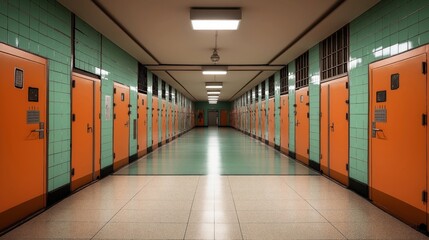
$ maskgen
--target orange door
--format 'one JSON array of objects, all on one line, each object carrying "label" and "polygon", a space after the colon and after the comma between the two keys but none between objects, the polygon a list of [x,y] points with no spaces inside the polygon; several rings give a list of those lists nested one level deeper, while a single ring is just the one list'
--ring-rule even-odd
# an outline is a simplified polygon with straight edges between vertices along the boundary
[{"label": "orange door", "polygon": [[162,120],[162,130],[161,134],[162,142],[164,145],[167,138],[166,125],[166,116],[167,112],[166,107],[166,101],[164,100],[162,100],[162,108],[161,112]]},{"label": "orange door", "polygon": [[168,113],[169,117],[168,115],[169,123],[169,128],[168,139],[171,139],[173,136],[173,109],[172,111],[173,107],[171,102],[169,105]]},{"label": "orange door", "polygon": [[154,96],[153,95],[152,104],[152,148],[155,149],[158,147],[158,98]]},{"label": "orange door", "polygon": [[268,115],[269,123],[269,130],[268,135],[269,133],[268,141],[269,139],[269,144],[272,146],[274,146],[275,138],[275,120],[274,122],[275,116],[274,117],[275,111],[274,100],[273,98],[269,100],[269,111]]},{"label": "orange door", "polygon": [[138,93],[138,157],[141,157],[147,153],[147,95],[142,93]]},{"label": "orange door", "polygon": [[0,224],[0,232],[18,221],[45,207],[46,199],[46,129],[46,117],[47,73],[46,60],[36,56],[0,43],[0,108],[3,115],[0,119]]},{"label": "orange door", "polygon": [[258,111],[259,107],[258,109],[258,104],[256,104],[255,109],[255,134],[258,138],[259,134],[259,131],[258,133],[259,127],[259,118]]},{"label": "orange door", "polygon": [[226,110],[221,110],[220,113],[220,126],[228,126],[227,115],[228,117],[228,111]]},{"label": "orange door", "polygon": [[265,128],[266,113],[265,102],[264,100],[261,104],[261,136],[262,140],[265,140],[265,133],[266,127]]},{"label": "orange door", "polygon": [[289,116],[288,95],[282,95],[280,99],[281,103],[281,111],[280,115],[281,119],[281,128],[280,126],[281,132],[281,137],[280,141],[281,145],[281,151],[285,153],[286,154],[288,154],[289,144]]},{"label": "orange door", "polygon": [[296,139],[296,159],[308,165],[309,157],[308,153],[309,145],[309,117],[308,119],[309,110],[308,105],[309,101],[307,93],[308,93],[308,87],[300,89],[296,91],[296,121],[295,125]]},{"label": "orange door", "polygon": [[348,185],[348,132],[349,127],[347,118],[348,114],[348,91],[347,86],[348,78],[344,77],[339,79],[324,83],[321,86],[321,111],[322,115],[321,120],[321,152],[322,156],[321,161],[321,168],[322,172],[345,185]]},{"label": "orange door", "polygon": [[415,226],[426,223],[426,216],[427,206],[422,196],[426,195],[427,189],[426,177],[427,171],[427,116],[427,81],[426,76],[422,71],[422,63],[426,62],[426,54],[418,49],[374,64],[370,66],[370,107],[369,111],[370,119],[369,125],[370,153],[370,196],[374,203],[387,211],[392,213],[404,221]]},{"label": "orange door", "polygon": [[122,85],[123,84],[114,83],[114,169],[116,170],[125,165],[129,162],[129,124],[129,87]]},{"label": "orange door", "polygon": [[71,184],[71,192],[95,179],[94,174],[96,170],[96,159],[95,138],[95,125],[97,119],[95,118],[96,102],[95,103],[96,84],[97,80],[77,73],[73,73],[72,96],[72,147],[71,151],[72,155]]}]

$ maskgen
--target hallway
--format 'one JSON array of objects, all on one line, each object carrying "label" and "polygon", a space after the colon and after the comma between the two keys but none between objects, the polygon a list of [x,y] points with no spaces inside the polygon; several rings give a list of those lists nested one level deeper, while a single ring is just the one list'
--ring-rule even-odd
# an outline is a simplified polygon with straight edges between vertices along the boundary
[{"label": "hallway", "polygon": [[193,130],[176,140],[160,148],[117,172],[77,192],[1,238],[0,239],[426,239],[426,237],[373,205],[363,198],[261,143],[235,130],[219,128],[206,128]]}]

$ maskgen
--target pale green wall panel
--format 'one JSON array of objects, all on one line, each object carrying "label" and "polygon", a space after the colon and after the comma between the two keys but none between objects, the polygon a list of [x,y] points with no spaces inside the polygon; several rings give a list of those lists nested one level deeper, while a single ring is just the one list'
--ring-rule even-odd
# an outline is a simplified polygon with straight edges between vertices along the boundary
[{"label": "pale green wall panel", "polygon": [[76,16],[75,19],[75,31],[74,29],[75,37],[75,60],[74,67],[91,73],[97,75],[101,75],[101,34],[94,29],[85,22]]},{"label": "pale green wall panel", "polygon": [[295,152],[295,117],[296,109],[294,105],[295,105],[295,62],[293,61],[288,64],[288,73],[289,93],[289,151],[294,152]]},{"label": "pale green wall panel", "polygon": [[310,148],[310,160],[311,160],[319,164],[320,160],[320,74],[319,61],[320,63],[319,54],[319,46],[318,44],[309,50],[309,98],[310,104],[309,108],[310,112]]},{"label": "pale green wall panel", "polygon": [[276,146],[280,146],[280,121],[281,121],[280,116],[280,72],[276,72],[274,76],[274,80],[275,88],[274,86],[275,94],[275,144]]}]

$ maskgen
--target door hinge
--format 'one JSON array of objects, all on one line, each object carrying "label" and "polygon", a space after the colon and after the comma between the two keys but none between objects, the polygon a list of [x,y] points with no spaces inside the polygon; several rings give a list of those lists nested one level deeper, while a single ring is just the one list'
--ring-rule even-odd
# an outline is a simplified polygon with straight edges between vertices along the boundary
[{"label": "door hinge", "polygon": [[307,118],[309,118],[309,112],[307,112]]},{"label": "door hinge", "polygon": [[427,125],[427,115],[426,114],[422,114],[422,125],[425,126]]},{"label": "door hinge", "polygon": [[320,153],[320,159],[324,158],[323,157],[322,153],[321,155]]},{"label": "door hinge", "polygon": [[74,114],[72,114],[72,121],[74,122],[76,119],[76,115]]},{"label": "door hinge", "polygon": [[347,81],[345,84],[346,89],[350,88],[349,87],[349,83]]},{"label": "door hinge", "polygon": [[139,145],[137,145],[137,149],[139,149]]},{"label": "door hinge", "polygon": [[346,170],[349,171],[349,164],[347,162],[346,166]]},{"label": "door hinge", "polygon": [[76,84],[76,81],[74,80],[72,80],[72,88],[75,88]]},{"label": "door hinge", "polygon": [[309,96],[309,91],[306,92],[307,96]]},{"label": "door hinge", "polygon": [[75,169],[73,167],[71,170],[71,176],[74,176],[75,174]]},{"label": "door hinge", "polygon": [[349,113],[346,113],[346,120],[349,120]]},{"label": "door hinge", "polygon": [[116,88],[114,88],[113,91],[114,94],[116,94]]},{"label": "door hinge", "polygon": [[114,152],[113,154],[113,159],[117,158],[116,157],[116,154]]},{"label": "door hinge", "polygon": [[344,101],[346,102],[344,103],[349,104],[349,100],[348,99]]},{"label": "door hinge", "polygon": [[309,148],[307,148],[307,154],[309,154]]},{"label": "door hinge", "polygon": [[422,202],[426,202],[425,203],[427,202],[427,196],[428,198],[427,194],[428,196],[427,191],[423,190],[422,193]]},{"label": "door hinge", "polygon": [[139,114],[137,114],[137,118],[139,118]]},{"label": "door hinge", "polygon": [[113,114],[113,119],[116,119],[116,114]]},{"label": "door hinge", "polygon": [[427,62],[422,62],[422,72],[423,74],[427,74]]},{"label": "door hinge", "polygon": [[99,113],[99,119],[101,119],[101,113]]}]

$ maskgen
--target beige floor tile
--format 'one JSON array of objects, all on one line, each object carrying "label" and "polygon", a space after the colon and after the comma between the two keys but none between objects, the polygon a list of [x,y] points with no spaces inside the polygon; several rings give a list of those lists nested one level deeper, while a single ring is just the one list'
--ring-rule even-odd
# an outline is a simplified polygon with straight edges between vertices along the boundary
[{"label": "beige floor tile", "polygon": [[237,211],[246,210],[252,210],[256,211],[263,210],[286,210],[301,209],[305,209],[309,210],[313,209],[311,205],[304,201],[300,200],[269,200],[263,201],[265,200],[260,200],[258,201],[235,201],[235,204]]},{"label": "beige floor tile", "polygon": [[349,239],[411,239],[416,240],[429,238],[401,222],[397,220],[395,222],[394,220],[386,222],[365,222],[343,223],[333,223],[333,225]]},{"label": "beige floor tile", "polygon": [[192,223],[214,223],[215,221],[215,212],[213,211],[202,211],[194,210],[190,212],[189,222]]},{"label": "beige floor tile", "polygon": [[207,200],[201,199],[197,199],[193,202],[192,206],[192,210],[199,211],[215,211],[215,200]]},{"label": "beige floor tile", "polygon": [[85,209],[100,210],[109,209],[114,210],[118,210],[123,207],[124,207],[128,200],[120,199],[103,199],[102,201],[95,199],[84,199],[77,197],[72,196],[70,197],[65,199],[59,203],[52,207],[52,209]]},{"label": "beige floor tile", "polygon": [[293,210],[271,211],[238,211],[238,216],[241,223],[316,223],[327,222],[325,218],[316,211],[314,210],[304,210]]},{"label": "beige floor tile", "polygon": [[372,208],[364,209],[348,209],[336,210],[324,209],[318,210],[322,216],[323,216],[330,222],[336,223],[339,222],[347,223],[362,222],[381,222],[398,221],[390,215],[379,209],[375,207]]},{"label": "beige floor tile", "polygon": [[215,210],[215,223],[238,223],[238,221],[237,212],[234,210],[221,211],[217,210],[216,212]]},{"label": "beige floor tile", "polygon": [[338,231],[329,223],[281,223],[259,224],[253,223],[251,224],[241,224],[241,227],[244,239],[262,239],[266,240],[277,239],[345,239],[343,235]]},{"label": "beige floor tile", "polygon": [[33,220],[38,222],[43,221],[49,221],[53,222],[57,221],[76,222],[86,222],[90,221],[97,222],[107,222],[119,211],[117,210],[105,209],[101,210],[87,209],[65,209],[55,208],[57,209],[51,208],[53,209],[49,209],[36,217]]},{"label": "beige floor tile", "polygon": [[217,224],[219,223],[215,224],[215,239],[217,240],[226,239],[235,240],[242,239],[241,229],[240,228],[239,224]]},{"label": "beige floor tile", "polygon": [[187,223],[189,218],[189,211],[177,210],[146,210],[124,209],[117,213],[110,222],[129,222],[158,223]]},{"label": "beige floor tile", "polygon": [[216,199],[215,202],[215,211],[232,211],[236,209],[235,203],[234,200],[224,199]]},{"label": "beige floor tile", "polygon": [[0,239],[11,239],[15,240],[22,239],[37,239],[62,238],[66,239],[69,238],[91,238],[102,228],[105,223],[99,222],[42,222],[30,221],[6,234]]},{"label": "beige floor tile", "polygon": [[194,198],[194,191],[184,191],[178,190],[172,191],[162,190],[164,191],[158,190],[152,190],[144,189],[138,193],[133,199],[140,200],[165,200],[163,201],[172,200],[193,200]]},{"label": "beige floor tile", "polygon": [[99,232],[98,232],[94,239],[183,239],[186,227],[186,224],[170,223],[109,223]]},{"label": "beige floor tile", "polygon": [[214,223],[209,223],[211,224],[205,223],[189,223],[187,228],[186,230],[185,239],[214,239],[214,229],[215,227]]},{"label": "beige floor tile", "polygon": [[327,209],[336,210],[357,209],[373,209],[375,206],[370,203],[366,200],[362,198],[358,198],[352,197],[354,198],[346,199],[317,199],[307,200],[309,204],[317,210]]},{"label": "beige floor tile", "polygon": [[190,211],[191,209],[192,204],[192,200],[143,200],[133,199],[124,206],[124,209],[150,210],[185,210]]}]

